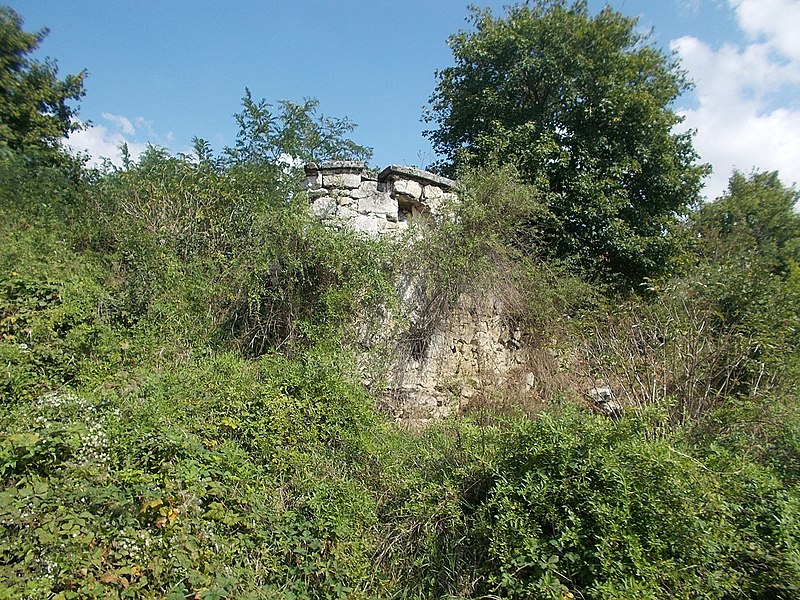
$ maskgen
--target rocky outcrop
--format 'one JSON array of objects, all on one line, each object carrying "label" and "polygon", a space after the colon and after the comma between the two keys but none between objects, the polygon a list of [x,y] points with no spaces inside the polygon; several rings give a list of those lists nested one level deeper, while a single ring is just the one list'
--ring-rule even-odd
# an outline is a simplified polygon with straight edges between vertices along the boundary
[{"label": "rocky outcrop", "polygon": [[325,223],[332,226],[345,226],[368,235],[390,234],[404,231],[412,221],[423,221],[437,215],[445,204],[457,198],[455,181],[416,168],[393,165],[386,168],[377,174],[368,170],[363,161],[330,161],[321,163],[310,163],[305,166],[307,191],[312,213]]},{"label": "rocky outcrop", "polygon": [[[399,335],[390,366],[386,393],[389,410],[398,421],[417,422],[444,417],[469,408],[472,403],[494,390],[516,381],[524,381],[524,367],[527,361],[520,330],[504,319],[502,302],[490,295],[478,298],[465,295],[427,331],[421,331],[412,325]],[[414,307],[413,301],[406,300],[405,309]]]},{"label": "rocky outcrop", "polygon": [[587,393],[588,397],[592,400],[596,411],[605,416],[619,421],[623,414],[623,409],[621,404],[616,400],[610,387],[606,386],[596,386],[589,389]]}]

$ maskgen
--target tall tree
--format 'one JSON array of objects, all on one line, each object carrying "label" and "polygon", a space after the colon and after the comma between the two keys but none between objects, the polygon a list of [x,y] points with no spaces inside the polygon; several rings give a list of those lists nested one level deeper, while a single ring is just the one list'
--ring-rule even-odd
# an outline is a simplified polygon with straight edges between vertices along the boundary
[{"label": "tall tree", "polygon": [[697,201],[706,167],[697,165],[690,133],[677,134],[672,129],[681,120],[669,106],[689,85],[678,65],[637,30],[637,21],[607,7],[591,17],[585,1],[540,0],[509,8],[504,18],[495,18],[489,10],[471,9],[472,31],[462,31],[448,38],[456,64],[437,72],[438,82],[425,118],[438,127],[426,132],[443,159],[438,167],[451,173],[463,166],[513,162],[527,180],[539,186],[555,218],[546,229],[544,242],[556,255],[625,287],[634,286],[645,278],[662,273],[679,246],[675,232],[679,217]]},{"label": "tall tree", "polygon": [[86,71],[59,79],[56,63],[49,60],[42,62],[29,58],[49,32],[45,29],[32,34],[22,31],[22,18],[8,6],[0,6],[0,151],[4,148],[40,160],[60,162],[64,155],[59,142],[67,135],[81,126],[75,119],[77,109],[68,104],[83,97]]},{"label": "tall tree", "polygon": [[748,177],[736,171],[730,179],[727,192],[715,201],[704,205],[693,218],[694,230],[697,236],[701,253],[714,262],[732,261],[752,264],[754,268],[765,274],[787,275],[792,265],[800,266],[800,215],[795,209],[800,197],[800,192],[781,183],[778,172],[753,173]]},{"label": "tall tree", "polygon": [[698,259],[689,277],[693,289],[691,295],[712,307],[721,326],[734,328],[741,335],[752,340],[750,358],[770,361],[781,368],[800,368],[797,350],[800,346],[800,216],[796,209],[800,194],[797,190],[782,183],[777,172],[755,172],[747,176],[735,171],[730,179],[727,192],[713,202],[704,204],[690,222],[697,246]]},{"label": "tall tree", "polygon": [[234,115],[239,127],[235,146],[224,149],[226,156],[232,164],[275,163],[283,161],[311,162],[325,160],[368,160],[372,155],[372,149],[357,144],[346,136],[356,129],[357,125],[347,118],[330,118],[318,113],[319,101],[309,97],[299,104],[285,99],[279,102],[279,112],[275,113],[272,106],[263,99],[257,102],[253,99],[250,90],[246,88],[242,103],[242,111]]}]

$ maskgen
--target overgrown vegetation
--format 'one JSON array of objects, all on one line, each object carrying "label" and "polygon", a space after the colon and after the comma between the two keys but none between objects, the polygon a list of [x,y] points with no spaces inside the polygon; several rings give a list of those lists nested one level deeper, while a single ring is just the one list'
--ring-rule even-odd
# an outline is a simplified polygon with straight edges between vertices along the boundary
[{"label": "overgrown vegetation", "polygon": [[[552,256],[545,232],[558,217],[544,191],[511,164],[460,173],[466,189],[438,228],[408,240],[372,240],[325,228],[308,216],[297,173],[282,155],[323,157],[364,150],[345,138],[351,123],[315,117],[315,103],[283,103],[279,127],[268,106],[245,95],[237,146],[217,155],[200,139],[194,156],[173,156],[155,147],[120,167],[76,173],[74,160],[31,160],[24,148],[6,148],[0,160],[0,598],[718,598],[790,599],[800,595],[800,416],[797,405],[800,280],[800,219],[795,211],[797,193],[772,173],[734,174],[728,194],[679,223],[687,244],[671,272],[655,277],[636,296],[598,283],[568,258]],[[394,305],[396,277],[415,266],[424,308],[416,334],[422,339],[463,295],[495,293],[556,384],[496,399],[503,411],[457,416],[414,434],[387,420],[360,381],[361,327]],[[587,411],[580,397],[584,381],[608,383],[626,408],[616,422]],[[6,9],[4,27],[19,27],[19,19]]]}]

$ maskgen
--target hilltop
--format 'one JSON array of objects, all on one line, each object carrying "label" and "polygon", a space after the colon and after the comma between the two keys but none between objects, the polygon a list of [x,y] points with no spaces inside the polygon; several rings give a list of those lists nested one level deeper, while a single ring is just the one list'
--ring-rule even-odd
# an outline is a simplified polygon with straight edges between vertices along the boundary
[{"label": "hilltop", "polygon": [[[695,204],[702,167],[695,164],[682,136],[671,137],[668,107],[649,103],[676,90],[624,100],[613,83],[610,123],[647,106],[658,153],[629,128],[605,132],[567,87],[572,126],[587,118],[584,131],[542,128],[555,113],[474,135],[457,149],[455,129],[437,138],[453,152],[438,174],[402,167],[374,174],[365,167],[371,153],[348,138],[352,124],[316,118],[313,104],[282,103],[278,112],[245,92],[236,145],[218,152],[199,139],[192,154],[174,156],[154,146],[118,167],[91,169],[59,145],[74,120],[68,103],[82,95],[82,75],[60,82],[55,68],[25,59],[38,37],[25,37],[14,11],[2,9],[4,55],[25,58],[3,72],[5,90],[23,90],[12,102],[0,96],[0,478],[0,598],[794,598],[800,589],[800,414],[796,400],[800,370],[800,217],[795,210],[798,194],[774,173],[732,174],[728,192],[714,203]],[[595,26],[612,27],[627,48],[630,23],[609,12],[594,24],[579,8],[543,3],[539,14],[520,7],[511,15],[527,28],[580,23],[588,41]],[[487,38],[457,38],[469,51],[505,38],[509,22],[476,16]],[[447,71],[437,97],[440,118],[462,125],[443,105],[461,78]],[[644,61],[666,77],[673,72],[636,42],[627,69]],[[30,90],[50,90],[49,103],[39,103]]]}]

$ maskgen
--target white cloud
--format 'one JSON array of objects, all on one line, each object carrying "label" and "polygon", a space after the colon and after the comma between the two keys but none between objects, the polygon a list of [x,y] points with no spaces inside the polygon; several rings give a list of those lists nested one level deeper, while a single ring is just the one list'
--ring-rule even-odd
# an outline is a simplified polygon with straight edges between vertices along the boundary
[{"label": "white cloud", "polygon": [[703,160],[713,165],[714,173],[706,182],[705,197],[712,199],[723,193],[733,170],[778,170],[784,183],[790,184],[800,180],[800,108],[790,104],[800,91],[800,38],[796,39],[790,32],[800,29],[800,3],[795,0],[728,0],[740,26],[748,38],[748,44],[737,46],[729,43],[715,49],[695,37],[684,37],[672,41],[671,48],[676,51],[696,86],[697,106],[678,109],[686,117],[682,127],[696,130],[695,145]]},{"label": "white cloud", "polygon": [[[168,132],[165,136],[161,136],[154,130],[153,123],[138,116],[132,121],[124,116],[105,112],[100,116],[108,124],[92,124],[82,130],[71,133],[67,140],[67,146],[74,152],[88,153],[90,157],[89,166],[100,166],[105,158],[118,167],[122,165],[121,146],[126,143],[131,158],[136,160],[150,143],[161,146],[171,146],[174,138],[172,132]],[[143,129],[144,135],[136,135]]]},{"label": "white cloud", "polygon": [[102,118],[115,124],[120,129],[123,134],[128,135],[135,134],[135,128],[129,119],[123,116],[104,112],[102,114]]},{"label": "white cloud", "polygon": [[764,38],[773,49],[795,62],[800,61],[800,38],[797,34],[797,30],[800,25],[800,3],[796,0],[730,0],[731,4],[735,10],[740,25],[745,32],[752,39]]}]

